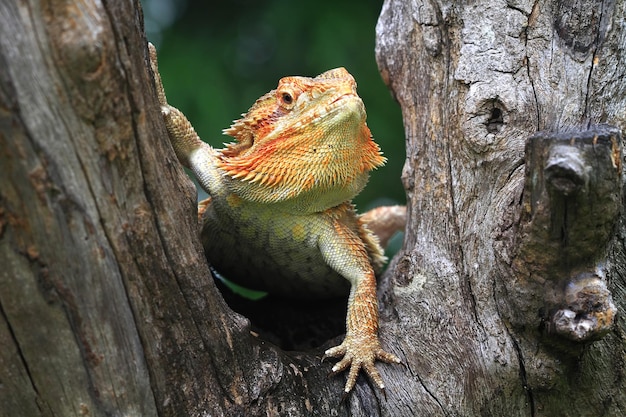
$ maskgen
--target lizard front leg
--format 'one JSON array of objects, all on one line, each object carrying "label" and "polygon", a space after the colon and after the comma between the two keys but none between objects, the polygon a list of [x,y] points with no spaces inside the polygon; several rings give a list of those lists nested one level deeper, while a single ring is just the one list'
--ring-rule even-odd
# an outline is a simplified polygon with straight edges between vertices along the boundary
[{"label": "lizard front leg", "polygon": [[[329,349],[325,352],[325,357],[343,357],[332,369],[333,373],[339,373],[349,368],[346,384],[344,390],[346,394],[353,389],[360,369],[364,370],[369,377],[382,391],[385,387],[384,383],[374,364],[377,359],[389,363],[400,363],[399,357],[383,350],[378,337],[378,309],[376,293],[376,280],[370,257],[364,241],[359,235],[368,232],[361,229],[358,233],[353,229],[363,227],[357,220],[354,224],[347,216],[333,220],[333,233],[324,234],[320,239],[320,249],[328,265],[350,281],[351,285],[346,322],[346,337],[340,345]],[[349,222],[342,221],[347,218]]]},{"label": "lizard front leg", "polygon": [[170,142],[180,163],[191,169],[205,190],[212,195],[221,191],[223,187],[220,174],[215,166],[217,151],[202,141],[189,121],[182,112],[168,103],[158,69],[157,53],[154,45],[148,43],[150,62],[154,77],[155,85],[162,115],[167,129]]}]

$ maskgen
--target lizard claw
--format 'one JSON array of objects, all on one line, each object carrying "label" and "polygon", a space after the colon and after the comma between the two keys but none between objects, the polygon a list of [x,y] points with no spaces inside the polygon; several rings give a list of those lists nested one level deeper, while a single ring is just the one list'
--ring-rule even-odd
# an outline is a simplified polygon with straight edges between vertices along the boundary
[{"label": "lizard claw", "polygon": [[380,389],[386,397],[384,382],[374,364],[377,359],[387,363],[400,363],[400,359],[395,355],[383,350],[377,336],[362,338],[347,336],[341,345],[326,350],[322,359],[323,360],[328,357],[342,357],[340,361],[335,364],[332,369],[331,375],[335,375],[349,368],[346,384],[343,393],[348,394],[355,386],[359,371],[363,369],[373,383]]}]

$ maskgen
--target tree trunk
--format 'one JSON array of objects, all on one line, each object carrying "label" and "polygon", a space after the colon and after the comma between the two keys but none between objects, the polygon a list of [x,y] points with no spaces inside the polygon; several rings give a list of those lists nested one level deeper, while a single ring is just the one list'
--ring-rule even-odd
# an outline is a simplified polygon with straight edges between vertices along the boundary
[{"label": "tree trunk", "polygon": [[[0,414],[4,416],[122,416],[226,414],[235,400],[214,388],[225,371],[231,379],[242,377],[237,355],[247,358],[252,347],[242,318],[229,313],[214,288],[198,239],[189,239],[198,227],[193,216],[195,195],[168,144],[152,84],[139,4],[130,2],[14,1],[0,1],[0,150],[0,346]],[[216,363],[233,363],[230,369],[217,369]]]},{"label": "tree trunk", "polygon": [[[460,4],[445,1],[407,2],[391,0],[384,4],[377,28],[377,56],[381,72],[402,107],[407,139],[408,158],[403,177],[410,201],[408,231],[403,250],[389,276],[385,299],[390,321],[383,328],[411,370],[405,377],[388,377],[390,392],[406,392],[410,398],[402,410],[420,410],[425,415],[561,416],[622,415],[626,411],[624,318],[615,318],[616,306],[623,313],[625,281],[621,130],[626,126],[624,73],[626,4],[622,2],[515,2],[483,1]],[[593,126],[604,123],[618,127]]]},{"label": "tree trunk", "polygon": [[332,363],[321,363],[322,347],[303,353],[285,352],[251,333],[248,320],[230,309],[216,289],[198,237],[194,193],[167,140],[152,81],[138,2],[0,1],[0,416],[158,415],[163,416],[315,415],[618,416],[626,412],[625,274],[623,164],[621,134],[626,122],[624,2],[451,3],[386,1],[379,20],[377,55],[381,72],[403,109],[408,148],[404,180],[409,196],[409,220],[404,247],[381,282],[382,346],[401,357],[404,366],[377,364],[387,386],[386,397],[361,376],[352,395],[341,401],[344,376],[326,378]]}]

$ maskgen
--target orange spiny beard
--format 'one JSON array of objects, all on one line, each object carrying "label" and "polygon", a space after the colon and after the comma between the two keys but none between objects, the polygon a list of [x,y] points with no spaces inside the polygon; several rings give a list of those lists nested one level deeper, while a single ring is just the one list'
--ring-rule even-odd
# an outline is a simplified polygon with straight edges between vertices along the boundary
[{"label": "orange spiny beard", "polygon": [[349,140],[344,143],[337,142],[329,144],[317,143],[309,138],[278,138],[257,148],[255,152],[244,155],[221,157],[219,164],[220,168],[232,178],[251,183],[258,183],[269,187],[284,184],[310,189],[314,179],[320,187],[329,187],[345,184],[352,181],[356,176],[382,165],[385,160],[380,153],[378,145],[369,138],[369,129],[365,126],[360,134],[368,138],[358,140],[356,144]]}]

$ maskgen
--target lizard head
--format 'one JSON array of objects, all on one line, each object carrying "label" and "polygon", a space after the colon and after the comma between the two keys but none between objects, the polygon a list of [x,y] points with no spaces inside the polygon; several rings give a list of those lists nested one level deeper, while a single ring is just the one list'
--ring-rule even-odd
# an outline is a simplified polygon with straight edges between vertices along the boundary
[{"label": "lizard head", "polygon": [[229,144],[220,152],[218,166],[229,180],[231,189],[242,198],[263,203],[292,202],[304,211],[319,211],[349,200],[361,191],[367,181],[369,171],[384,164],[385,160],[367,127],[365,107],[356,92],[356,81],[344,68],[337,68],[323,73],[314,78],[302,77],[285,77],[280,80],[277,88],[259,98],[246,114],[223,132],[235,138],[236,142]]}]

